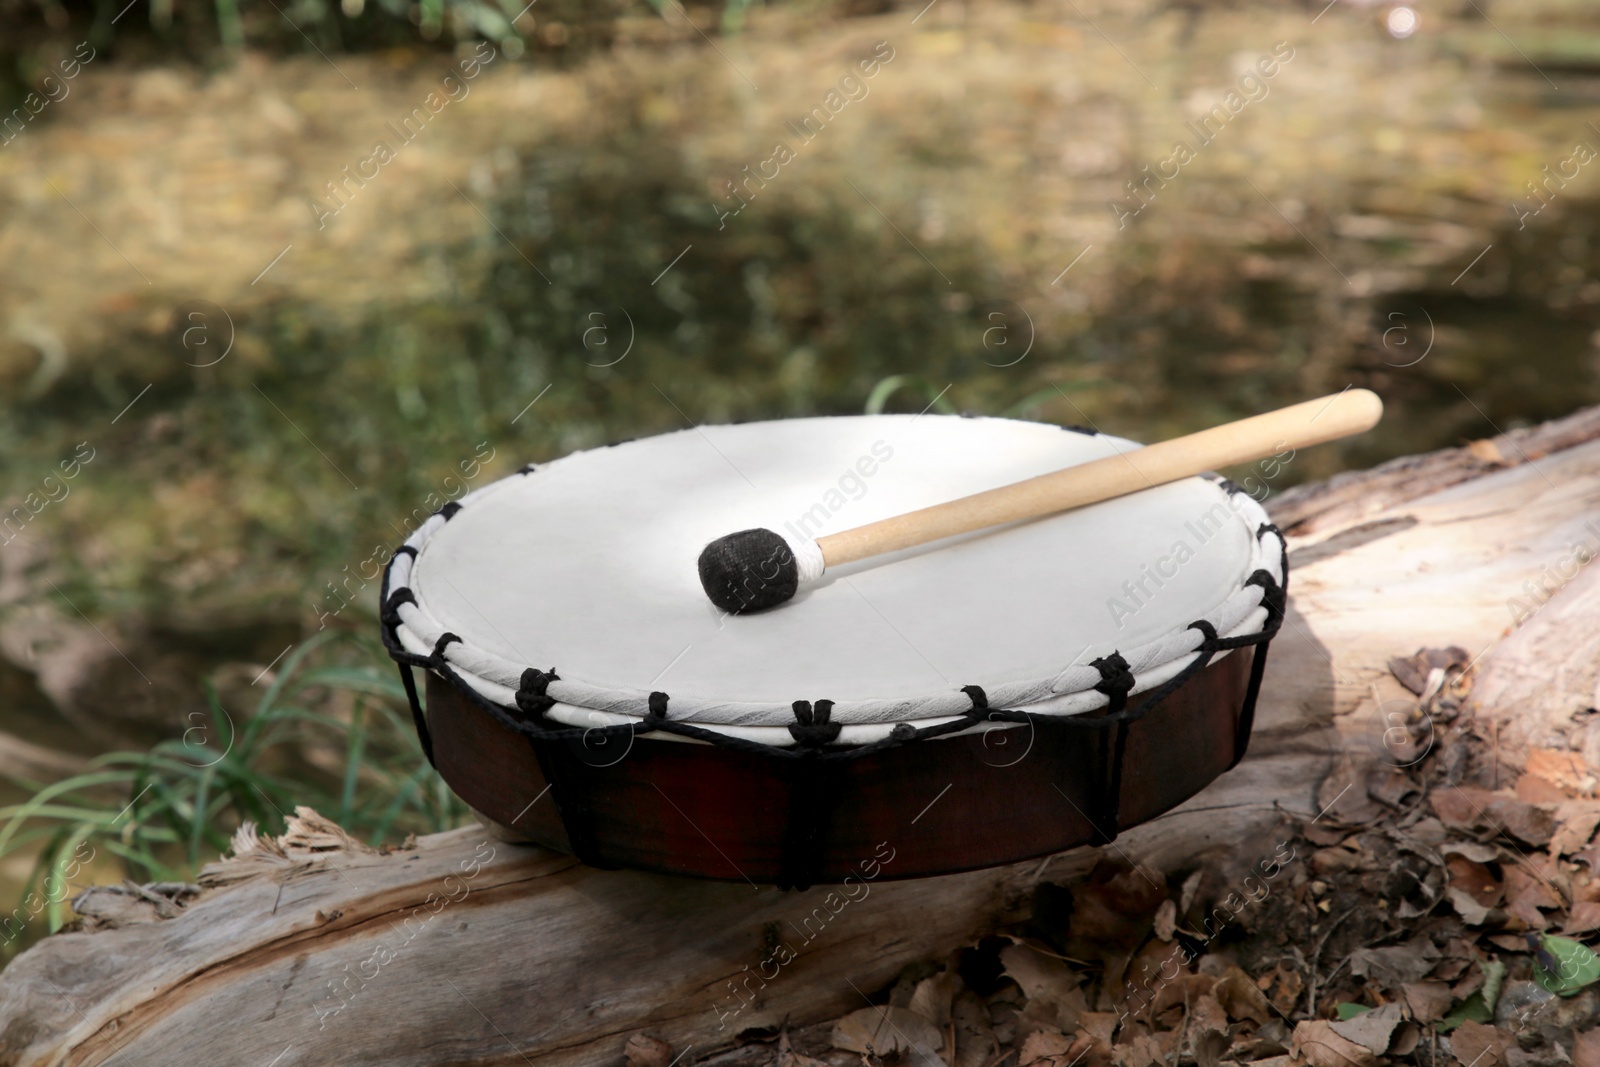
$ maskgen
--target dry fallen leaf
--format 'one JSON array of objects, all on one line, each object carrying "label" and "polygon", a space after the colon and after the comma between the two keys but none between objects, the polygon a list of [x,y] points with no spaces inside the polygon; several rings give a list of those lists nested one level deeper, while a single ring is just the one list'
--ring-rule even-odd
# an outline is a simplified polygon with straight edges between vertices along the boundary
[{"label": "dry fallen leaf", "polygon": [[1366,858],[1359,851],[1351,851],[1342,847],[1319,849],[1310,856],[1309,865],[1314,873],[1324,877],[1339,873],[1362,869],[1365,865]]},{"label": "dry fallen leaf", "polygon": [[1098,1042],[1109,1045],[1120,1017],[1115,1012],[1083,1012],[1079,1024],[1082,1031]]},{"label": "dry fallen leaf", "polygon": [[1446,860],[1450,888],[1466,891],[1480,907],[1490,908],[1500,904],[1503,894],[1503,887],[1486,866],[1460,855],[1452,855]]},{"label": "dry fallen leaf", "polygon": [[1401,993],[1412,1018],[1419,1023],[1427,1024],[1443,1018],[1454,1004],[1454,997],[1448,984],[1437,981],[1423,981],[1402,985]]},{"label": "dry fallen leaf", "polygon": [[1390,1057],[1405,1057],[1410,1055],[1421,1041],[1422,1029],[1415,1021],[1405,1021],[1395,1032],[1390,1044],[1389,1053]]},{"label": "dry fallen leaf", "polygon": [[1374,1054],[1380,1056],[1386,1052],[1395,1029],[1403,1021],[1400,1003],[1392,1003],[1360,1014],[1349,1020],[1330,1022],[1330,1027],[1335,1033],[1364,1047]]},{"label": "dry fallen leaf", "polygon": [[[1371,823],[1383,815],[1386,811],[1368,797],[1365,790],[1348,788],[1351,781],[1364,779],[1369,768],[1367,762],[1352,752],[1342,752],[1333,767],[1317,788],[1316,805],[1325,814],[1318,818],[1328,818],[1348,826]],[[1312,838],[1313,824],[1307,824],[1303,831],[1308,838]]]},{"label": "dry fallen leaf", "polygon": [[1447,827],[1462,830],[1471,830],[1480,825],[1487,807],[1494,798],[1491,792],[1469,787],[1458,786],[1434,790],[1429,796],[1429,802],[1436,814]]},{"label": "dry fallen leaf", "polygon": [[1440,818],[1449,827],[1470,831],[1481,829],[1509,835],[1529,845],[1543,847],[1549,843],[1554,832],[1554,816],[1547,806],[1538,806],[1516,798],[1479,789],[1457,786],[1430,792],[1429,801]]},{"label": "dry fallen leaf", "polygon": [[907,1005],[907,1009],[921,1016],[942,1031],[949,1024],[951,1007],[955,991],[955,975],[950,971],[942,971],[923,980],[917,984]]},{"label": "dry fallen leaf", "polygon": [[[1396,810],[1408,807],[1421,790],[1406,771],[1395,767],[1378,766],[1372,769],[1367,780],[1367,792],[1370,797]],[[1429,733],[1418,739],[1407,738],[1400,744],[1389,748],[1389,759],[1407,763],[1421,759],[1427,752],[1433,736]]]},{"label": "dry fallen leaf", "polygon": [[1189,1043],[1198,1067],[1221,1067],[1222,1057],[1231,1047],[1231,1042],[1225,1033],[1210,1029],[1191,1030]]},{"label": "dry fallen leaf", "polygon": [[1573,1067],[1600,1067],[1600,1029],[1591,1029],[1576,1037],[1572,1053]]},{"label": "dry fallen leaf", "polygon": [[1569,936],[1589,932],[1600,929],[1600,904],[1592,901],[1578,901],[1573,906],[1563,927],[1563,933]]},{"label": "dry fallen leaf", "polygon": [[1412,657],[1397,657],[1390,660],[1387,665],[1392,676],[1414,695],[1420,696],[1425,690],[1427,679],[1432,670],[1420,652]]},{"label": "dry fallen leaf", "polygon": [[1072,888],[1074,908],[1069,924],[1066,954],[1079,958],[1103,957],[1108,953],[1132,954],[1150,927],[1153,914],[1167,893],[1161,877],[1125,864],[1102,860],[1091,872],[1088,879]]},{"label": "dry fallen leaf", "polygon": [[1204,877],[1204,871],[1198,868],[1188,876],[1181,887],[1177,904],[1177,909],[1180,914],[1187,914],[1193,905]]},{"label": "dry fallen leaf", "polygon": [[1267,995],[1272,1005],[1285,1015],[1290,1015],[1299,1003],[1300,996],[1304,988],[1304,982],[1299,973],[1280,964],[1263,979],[1268,983],[1264,986],[1259,986]]},{"label": "dry fallen leaf", "polygon": [[1460,977],[1478,959],[1479,953],[1473,948],[1473,943],[1461,937],[1453,937],[1447,941],[1441,960],[1430,973],[1431,977],[1446,981],[1452,981]]},{"label": "dry fallen leaf", "polygon": [[1187,1016],[1183,1027],[1184,1038],[1193,1054],[1199,1067],[1218,1067],[1223,1053],[1232,1045],[1228,1035],[1228,1018],[1220,1003],[1210,994],[1202,994],[1188,1005]]},{"label": "dry fallen leaf", "polygon": [[1290,1053],[1299,1061],[1314,1067],[1377,1067],[1378,1058],[1365,1047],[1338,1034],[1327,1021],[1318,1020],[1300,1023],[1295,1027]]},{"label": "dry fallen leaf", "polygon": [[1518,798],[1532,804],[1558,805],[1570,799],[1570,795],[1548,779],[1532,774],[1525,774],[1517,780],[1514,788]]},{"label": "dry fallen leaf", "polygon": [[1048,1067],[1114,1067],[1115,1052],[1111,1046],[1099,1041],[1081,1029],[1075,1032],[1073,1043],[1066,1059],[1052,1062]]},{"label": "dry fallen leaf", "polygon": [[1370,977],[1388,989],[1398,987],[1405,983],[1418,981],[1429,973],[1440,956],[1440,951],[1427,936],[1419,936],[1403,944],[1376,948],[1363,948],[1351,953],[1349,966],[1352,973],[1359,977]]},{"label": "dry fallen leaf", "polygon": [[1215,997],[1209,994],[1201,994],[1188,1007],[1188,1026],[1192,1032],[1208,1030],[1225,1034],[1228,1029],[1228,1015]]},{"label": "dry fallen leaf", "polygon": [[1043,954],[1025,945],[1013,943],[1002,948],[999,955],[1005,974],[1015,981],[1027,999],[1030,1015],[1042,1021],[1054,1020],[1064,1007],[1076,1007],[1082,1000],[1081,995],[1074,996],[1082,980],[1066,962]]},{"label": "dry fallen leaf", "polygon": [[1529,845],[1540,847],[1548,845],[1553,836],[1555,827],[1553,813],[1545,808],[1520,800],[1508,797],[1496,797],[1485,811],[1490,826],[1500,832],[1505,833]]},{"label": "dry fallen leaf", "polygon": [[1462,670],[1470,661],[1470,655],[1458,646],[1451,646],[1447,648],[1424,648],[1409,657],[1391,659],[1388,664],[1389,671],[1398,681],[1415,695],[1422,696],[1427,692],[1429,679],[1436,669],[1444,673]]},{"label": "dry fallen leaf", "polygon": [[[1313,844],[1322,847],[1338,844],[1347,835],[1347,831],[1334,826],[1324,826],[1317,823],[1308,823],[1300,827],[1300,834]],[[1180,911],[1187,911],[1180,903]]]},{"label": "dry fallen leaf", "polygon": [[1506,1052],[1507,1042],[1504,1034],[1494,1026],[1468,1020],[1451,1033],[1451,1053],[1463,1067],[1506,1067],[1507,1061]]},{"label": "dry fallen leaf", "polygon": [[1164,984],[1160,987],[1152,1004],[1152,1014],[1158,1016],[1172,1008],[1181,1006],[1191,1003],[1199,997],[1212,993],[1218,981],[1218,977],[1211,975],[1196,975],[1180,974]]},{"label": "dry fallen leaf", "polygon": [[1487,924],[1491,918],[1492,909],[1479,904],[1470,893],[1453,887],[1447,887],[1445,894],[1446,899],[1465,923],[1470,926],[1482,926]]},{"label": "dry fallen leaf", "polygon": [[834,1047],[865,1054],[884,1056],[900,1052],[910,1052],[921,1065],[942,1052],[944,1040],[939,1030],[922,1017],[906,1009],[889,1006],[874,1006],[857,1010],[839,1020],[832,1029],[831,1042]]},{"label": "dry fallen leaf", "polygon": [[1445,856],[1458,855],[1478,863],[1487,863],[1495,861],[1500,857],[1499,849],[1490,844],[1468,841],[1450,841],[1440,845],[1438,851]]},{"label": "dry fallen leaf", "polygon": [[1548,847],[1551,855],[1572,855],[1582,850],[1593,838],[1596,827],[1600,825],[1600,801],[1588,800],[1570,800],[1557,807],[1555,814],[1557,828]]},{"label": "dry fallen leaf", "polygon": [[1115,1050],[1118,1056],[1118,1067],[1165,1067],[1165,1059],[1160,1045],[1150,1036],[1140,1035],[1131,1041],[1119,1044]]},{"label": "dry fallen leaf", "polygon": [[641,1033],[634,1033],[627,1041],[624,1050],[627,1067],[668,1067],[672,1060],[672,1047],[666,1042],[658,1038]]},{"label": "dry fallen leaf", "polygon": [[1176,903],[1170,899],[1162,901],[1157,909],[1154,920],[1154,930],[1157,938],[1163,942],[1172,942],[1176,928],[1177,910]]},{"label": "dry fallen leaf", "polygon": [[1060,1032],[1051,1028],[1047,1028],[1033,1031],[1025,1038],[1018,1056],[1019,1067],[1027,1067],[1031,1064],[1041,1062],[1064,1061],[1072,1043],[1070,1039]]},{"label": "dry fallen leaf", "polygon": [[963,990],[954,1000],[951,1013],[955,1032],[955,1046],[952,1067],[983,1067],[997,1048],[989,1011],[980,998],[968,990]]},{"label": "dry fallen leaf", "polygon": [[1213,989],[1212,993],[1230,1017],[1236,1020],[1250,1020],[1260,1025],[1267,1023],[1273,1017],[1267,998],[1238,966],[1230,966]]},{"label": "dry fallen leaf", "polygon": [[1572,751],[1543,748],[1534,748],[1529,751],[1524,766],[1526,773],[1545,779],[1571,794],[1580,795],[1592,792],[1600,785],[1600,771],[1588,764],[1580,754]]},{"label": "dry fallen leaf", "polygon": [[1231,1058],[1240,1063],[1252,1062],[1267,1056],[1275,1056],[1287,1053],[1291,1039],[1290,1024],[1275,1016],[1270,1022],[1255,1029],[1253,1034],[1238,1026],[1230,1028],[1235,1035]]},{"label": "dry fallen leaf", "polygon": [[1546,879],[1537,877],[1519,865],[1507,867],[1505,881],[1506,905],[1507,913],[1520,919],[1531,929],[1541,930],[1549,926],[1549,921],[1540,911],[1561,908],[1564,902],[1551,888]]}]

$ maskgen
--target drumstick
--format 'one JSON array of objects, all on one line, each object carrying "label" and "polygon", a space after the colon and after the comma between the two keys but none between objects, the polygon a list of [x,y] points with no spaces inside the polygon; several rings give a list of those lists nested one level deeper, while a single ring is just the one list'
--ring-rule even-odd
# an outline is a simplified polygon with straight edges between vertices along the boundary
[{"label": "drumstick", "polygon": [[748,613],[772,607],[791,599],[801,585],[814,581],[831,567],[999,525],[1036,518],[1122,496],[1231,465],[1255,461],[1288,448],[1300,449],[1372,429],[1382,416],[1382,401],[1369,389],[1350,390],[1063,469],[797,544],[773,531],[759,527],[729,534],[710,542],[698,557],[700,583],[713,603],[731,613]]}]

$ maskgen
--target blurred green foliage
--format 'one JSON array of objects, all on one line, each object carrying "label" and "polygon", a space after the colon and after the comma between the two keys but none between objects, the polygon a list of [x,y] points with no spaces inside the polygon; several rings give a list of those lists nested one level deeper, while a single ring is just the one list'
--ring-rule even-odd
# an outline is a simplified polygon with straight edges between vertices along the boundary
[{"label": "blurred green foliage", "polygon": [[114,360],[64,380],[0,425],[0,467],[21,476],[82,438],[86,411],[117,412],[153,381],[132,417],[96,436],[106,478],[80,478],[73,505],[54,518],[73,527],[69,540],[101,544],[60,561],[69,571],[63,591],[88,614],[292,619],[312,625],[354,594],[362,606],[324,619],[325,625],[371,626],[379,558],[459,486],[462,463],[484,462],[473,488],[532,461],[699,423],[861,412],[880,381],[913,371],[924,386],[873,399],[873,408],[919,412],[940,392],[939,409],[1081,421],[1067,395],[1077,388],[1104,388],[1071,335],[1045,336],[1007,296],[1007,281],[979,247],[953,240],[921,243],[936,269],[850,190],[775,181],[750,210],[719,225],[704,183],[667,134],[624,116],[598,145],[555,147],[523,162],[491,213],[495,226],[474,242],[430,250],[457,287],[439,300],[367,309],[351,321],[316,305],[270,305],[234,321],[241,349],[211,368],[188,367],[169,336],[130,334]]},{"label": "blurred green foliage", "polygon": [[[493,41],[514,58],[528,49],[560,62],[574,61],[610,44],[615,20],[629,8],[623,0],[541,0],[530,19],[527,0],[215,0],[184,3],[179,0],[0,0],[0,109],[9,110],[83,40],[100,52],[135,61],[186,61],[209,67],[225,63],[245,47],[276,53],[363,51],[410,46],[441,47],[478,39]],[[737,27],[750,0],[730,0],[725,24]]]}]

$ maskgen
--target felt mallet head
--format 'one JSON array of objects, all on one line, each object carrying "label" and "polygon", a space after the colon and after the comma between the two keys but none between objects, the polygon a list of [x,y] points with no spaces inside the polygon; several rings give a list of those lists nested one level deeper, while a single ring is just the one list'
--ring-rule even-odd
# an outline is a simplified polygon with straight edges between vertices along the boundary
[{"label": "felt mallet head", "polygon": [[793,597],[799,586],[800,575],[794,552],[782,536],[768,529],[753,528],[726,535],[707,544],[698,558],[698,572],[704,592],[717,607],[734,614],[755,612],[782,604]]}]

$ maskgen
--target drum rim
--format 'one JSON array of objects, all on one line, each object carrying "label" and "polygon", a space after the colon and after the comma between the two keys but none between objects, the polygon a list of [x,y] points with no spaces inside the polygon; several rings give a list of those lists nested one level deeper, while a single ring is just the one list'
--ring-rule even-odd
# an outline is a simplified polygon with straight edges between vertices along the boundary
[{"label": "drum rim", "polygon": [[[531,464],[448,504],[419,526],[394,554],[385,570],[382,597],[385,640],[396,659],[435,659],[483,702],[515,713],[531,673],[540,677],[539,701],[552,721],[571,727],[625,728],[648,721],[663,694],[560,677],[558,664],[548,669],[510,662],[447,631],[417,599],[411,583],[413,565],[424,547],[455,515],[488,494],[507,490],[523,479],[570,457],[564,456],[541,466]],[[1268,584],[1282,590],[1287,580],[1286,544],[1258,502],[1229,481],[1213,474],[1202,477],[1224,491],[1233,515],[1255,530],[1244,578],[1206,615],[1141,646],[1112,652],[1131,673],[1130,696],[1160,687],[1188,670],[1215,638],[1241,641],[1270,619]],[[918,731],[954,724],[974,710],[968,685],[910,700],[904,698],[827,702],[836,744],[871,746],[907,726]],[[784,747],[798,743],[792,727],[804,698],[789,702],[703,702],[680,697],[669,718],[732,741]],[[1100,712],[1113,702],[1103,687],[1104,668],[1097,662],[1068,667],[1051,677],[988,687],[991,705],[1055,719]],[[771,718],[770,725],[740,725],[703,717],[713,703],[717,709],[735,708],[742,719],[753,713]],[[1116,442],[1126,439],[1054,424],[995,419],[1072,430]],[[1073,671],[1075,686],[1056,685]],[[653,437],[620,444],[642,444]]]}]

